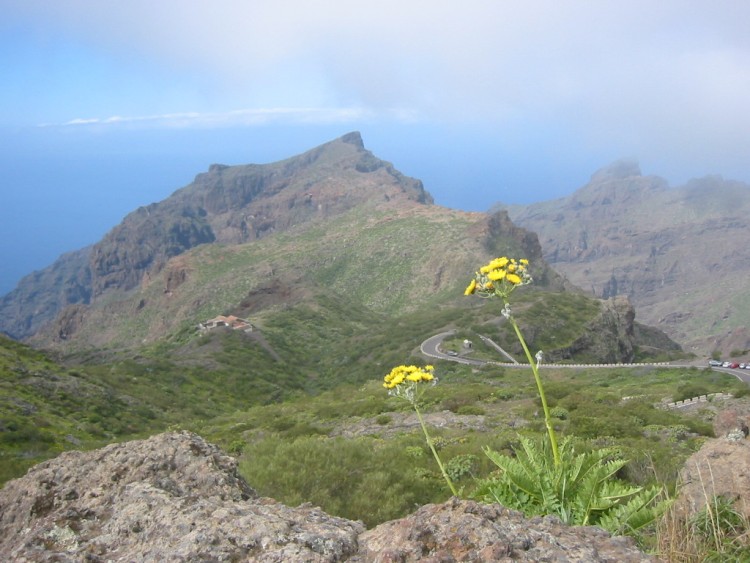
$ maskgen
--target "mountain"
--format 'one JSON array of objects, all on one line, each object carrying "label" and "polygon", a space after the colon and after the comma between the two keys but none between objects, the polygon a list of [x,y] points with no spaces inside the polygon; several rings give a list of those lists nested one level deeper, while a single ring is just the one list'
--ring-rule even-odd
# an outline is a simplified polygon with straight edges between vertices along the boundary
[{"label": "mountain", "polygon": [[[679,347],[634,322],[635,313],[628,301],[589,301],[545,263],[537,235],[514,224],[504,211],[492,214],[463,212],[435,206],[419,180],[406,177],[365,149],[359,133],[351,133],[293,158],[265,165],[215,166],[163,201],[135,210],[93,247],[63,256],[47,270],[27,276],[0,304],[2,329],[17,338],[25,338],[36,346],[66,353],[109,353],[167,345],[182,363],[210,365],[196,342],[198,325],[223,314],[249,320],[246,342],[252,342],[259,377],[272,386],[262,393],[274,394],[275,362],[308,366],[304,378],[325,382],[335,357],[365,358],[377,345],[381,359],[418,346],[421,340],[447,327],[479,325],[497,318],[497,312],[462,296],[470,274],[493,257],[504,254],[529,258],[535,282],[518,302],[518,318],[530,331],[530,343],[537,342],[556,361],[574,358],[611,362],[632,361],[642,353],[670,354]],[[514,339],[492,324],[484,328],[499,338]],[[395,343],[394,322],[403,327],[402,338]],[[237,345],[227,341],[216,344],[218,350]],[[226,354],[213,367],[233,362]],[[305,386],[299,379],[288,382],[291,387]],[[363,368],[350,369],[351,380]]]},{"label": "mountain", "polygon": [[360,134],[355,132],[290,159],[266,165],[229,166],[214,164],[191,184],[161,202],[142,207],[131,213],[99,242],[87,249],[64,255],[48,268],[25,277],[15,290],[0,299],[0,329],[15,338],[28,338],[53,319],[68,305],[89,303],[113,290],[126,291],[134,288],[163,269],[169,259],[201,244],[238,244],[259,239],[313,220],[321,221],[367,202],[372,206],[382,201],[432,203],[432,199],[419,181],[403,176],[391,164],[378,159],[365,149]]},{"label": "mountain", "polygon": [[694,352],[705,354],[718,350],[725,354],[747,353],[750,348],[750,333],[747,320],[750,316],[750,290],[747,281],[750,269],[750,186],[716,176],[693,180],[681,187],[670,187],[663,178],[642,175],[637,162],[619,161],[595,173],[587,184],[569,196],[560,199],[523,206],[495,206],[507,210],[514,222],[538,234],[546,260],[572,283],[601,298],[623,295],[629,298],[638,312],[639,320],[662,330]]}]

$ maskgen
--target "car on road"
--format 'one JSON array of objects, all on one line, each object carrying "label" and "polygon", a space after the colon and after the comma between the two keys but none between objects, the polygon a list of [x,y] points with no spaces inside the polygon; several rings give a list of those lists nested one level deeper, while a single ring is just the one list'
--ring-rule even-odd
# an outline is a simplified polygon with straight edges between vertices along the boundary
[{"label": "car on road", "polygon": [[454,351],[449,351],[448,350],[447,355],[452,356],[458,356],[458,353]]}]

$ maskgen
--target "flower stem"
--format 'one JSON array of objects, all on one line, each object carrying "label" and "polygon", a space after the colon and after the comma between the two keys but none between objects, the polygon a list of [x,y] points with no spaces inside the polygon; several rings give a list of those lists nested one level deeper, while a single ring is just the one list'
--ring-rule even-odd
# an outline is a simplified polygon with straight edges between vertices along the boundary
[{"label": "flower stem", "polygon": [[454,497],[455,496],[459,496],[451,480],[447,474],[430,437],[423,419],[415,401],[412,404],[414,408],[423,431],[428,445],[439,467],[441,472],[449,487]]},{"label": "flower stem", "polygon": [[508,319],[513,327],[526,355],[533,373],[541,401],[545,419],[545,423],[553,454],[554,462],[556,466],[560,464],[560,458],[558,450],[556,435],[552,423],[550,413],[538,368],[531,354],[519,328],[513,316],[509,316]]}]

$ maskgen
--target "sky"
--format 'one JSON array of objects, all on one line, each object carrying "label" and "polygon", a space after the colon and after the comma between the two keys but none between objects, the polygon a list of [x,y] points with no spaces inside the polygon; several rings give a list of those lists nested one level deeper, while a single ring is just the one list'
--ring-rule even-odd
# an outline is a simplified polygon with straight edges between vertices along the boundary
[{"label": "sky", "polygon": [[483,212],[496,203],[529,203],[563,197],[584,185],[595,171],[621,158],[637,159],[643,173],[663,176],[674,186],[713,173],[750,184],[750,1],[550,0],[461,0],[211,0],[108,1],[96,0],[0,0],[0,295],[10,291],[22,276],[50,265],[60,254],[94,243],[133,209],[165,198],[214,164],[265,163],[287,158],[352,131],[360,131],[367,148],[405,174],[421,179],[439,206]]}]

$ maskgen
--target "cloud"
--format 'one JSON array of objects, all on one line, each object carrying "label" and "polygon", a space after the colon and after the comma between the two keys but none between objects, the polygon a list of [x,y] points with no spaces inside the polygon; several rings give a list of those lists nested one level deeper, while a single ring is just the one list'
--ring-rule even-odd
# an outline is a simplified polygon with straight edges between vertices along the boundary
[{"label": "cloud", "polygon": [[[652,151],[738,157],[750,140],[750,35],[746,32],[750,3],[743,0],[721,0],[717,2],[630,0],[607,2],[537,0],[528,2],[365,0],[358,2],[339,0],[233,0],[170,0],[117,3],[83,0],[66,2],[11,0],[4,10],[42,34],[70,35],[110,54],[113,59],[163,67],[165,75],[189,73],[197,84],[195,98],[205,103],[199,114],[154,115],[127,121],[189,126],[228,123],[252,124],[277,119],[337,119],[343,115],[393,116],[394,108],[418,120],[459,123],[482,123],[509,130],[552,124],[591,147],[604,143],[628,154]],[[245,107],[340,108],[344,110],[242,110],[234,113],[230,108]]]},{"label": "cloud", "polygon": [[[359,122],[374,118],[373,112],[359,107],[349,108],[274,108],[242,109],[225,112],[209,113],[194,112],[174,113],[140,116],[112,116],[104,118],[75,118],[59,124],[50,123],[40,124],[39,127],[68,127],[122,125],[162,126],[175,128],[188,127],[223,127],[259,125],[271,123],[316,124],[346,123]],[[398,121],[407,121],[412,119],[411,114],[404,110],[395,109],[388,112],[391,117]]]}]

